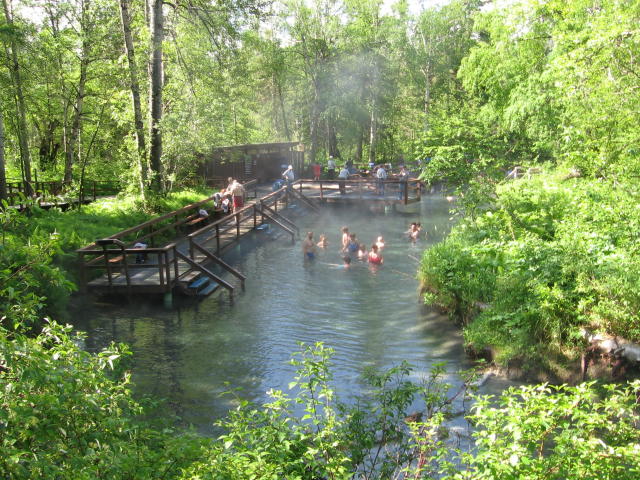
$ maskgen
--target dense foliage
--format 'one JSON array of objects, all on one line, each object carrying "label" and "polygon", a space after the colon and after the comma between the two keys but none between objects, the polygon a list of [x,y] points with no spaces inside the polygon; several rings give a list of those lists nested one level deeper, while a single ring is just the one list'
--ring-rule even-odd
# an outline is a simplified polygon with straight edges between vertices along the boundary
[{"label": "dense foliage", "polygon": [[[401,365],[383,373],[368,372],[366,379],[371,388],[357,402],[342,403],[331,386],[330,351],[321,345],[307,347],[293,360],[299,371],[291,386],[293,397],[281,391],[269,391],[272,400],[261,406],[243,402],[218,424],[224,432],[217,440],[201,438],[141,421],[142,406],[132,398],[127,373],[118,365],[127,350],[115,345],[96,355],[82,351],[67,329],[51,322],[34,338],[0,328],[0,419],[2,454],[0,469],[3,478],[70,478],[259,479],[318,479],[462,478],[599,479],[633,479],[640,473],[640,434],[636,398],[640,384],[600,389],[592,383],[574,387],[529,387],[508,391],[498,400],[486,396],[476,400],[470,420],[476,425],[472,433],[477,446],[463,452],[456,446],[469,432],[453,432],[447,422],[455,406],[464,405],[464,390],[454,392],[443,380],[443,367],[436,367],[422,383],[415,383],[410,365]],[[420,408],[420,415],[405,416],[408,407]]]},{"label": "dense foliage", "polygon": [[637,208],[640,193],[635,185],[601,180],[566,179],[541,176],[534,179],[507,182],[497,187],[497,197],[475,218],[465,218],[444,242],[425,252],[420,272],[427,290],[427,300],[447,309],[465,324],[465,340],[476,349],[496,347],[502,362],[514,357],[543,359],[549,352],[569,346],[583,346],[581,328],[617,335],[632,341],[640,341],[640,326],[636,318],[640,303],[638,268],[640,264],[638,232],[640,217]]},{"label": "dense foliage", "polygon": [[394,161],[413,154],[413,140],[431,123],[427,118],[437,103],[460,102],[461,88],[456,72],[472,41],[473,16],[481,2],[456,0],[450,4],[418,12],[402,1],[390,8],[375,0],[326,0],[310,3],[298,0],[219,2],[200,0],[167,4],[162,2],[78,0],[29,5],[13,0],[2,0],[7,9],[0,9],[0,39],[4,47],[0,56],[0,113],[7,135],[0,135],[0,175],[7,170],[9,179],[48,179],[77,181],[83,176],[95,179],[118,179],[134,188],[148,186],[154,176],[160,175],[166,188],[193,177],[198,158],[212,147],[240,143],[301,140],[306,144],[309,160],[325,160],[328,154],[359,161]]}]

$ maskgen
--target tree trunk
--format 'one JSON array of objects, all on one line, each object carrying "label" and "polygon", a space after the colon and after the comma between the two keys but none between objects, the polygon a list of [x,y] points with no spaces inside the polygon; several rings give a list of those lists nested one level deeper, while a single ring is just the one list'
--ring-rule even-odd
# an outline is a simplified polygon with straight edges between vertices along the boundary
[{"label": "tree trunk", "polygon": [[364,126],[363,128],[360,132],[356,145],[356,149],[355,153],[354,160],[356,164],[361,164],[362,162],[363,143],[364,139]]},{"label": "tree trunk", "polygon": [[3,111],[2,104],[0,104],[0,200],[8,200],[8,195],[6,182],[4,146],[5,137],[4,134]]},{"label": "tree trunk", "polygon": [[424,130],[427,131],[429,127],[430,100],[431,90],[430,70],[430,66],[428,63],[422,70],[425,80],[424,103],[424,111],[425,117],[424,126]]},{"label": "tree trunk", "polygon": [[328,145],[329,155],[335,158],[341,158],[340,152],[338,146],[336,131],[333,120],[333,115],[329,115],[327,119],[327,131]]},{"label": "tree trunk", "polygon": [[134,110],[134,121],[136,134],[138,155],[139,183],[140,192],[144,197],[144,189],[147,183],[147,168],[146,161],[147,155],[144,128],[141,105],[137,66],[135,60],[135,55],[129,10],[129,0],[120,0],[120,7],[125,49],[128,61],[130,86]]},{"label": "tree trunk", "polygon": [[51,170],[55,165],[58,152],[60,145],[56,140],[55,135],[55,131],[59,124],[58,120],[46,120],[40,130],[40,134],[39,163],[41,170]]},{"label": "tree trunk", "polygon": [[152,54],[150,78],[151,92],[151,120],[150,125],[151,129],[150,142],[150,165],[152,177],[151,181],[151,185],[154,190],[158,192],[162,190],[162,166],[161,162],[162,150],[162,137],[160,129],[160,124],[162,117],[163,64],[162,56],[163,52],[162,46],[164,34],[164,29],[163,4],[162,0],[153,0],[152,9]]},{"label": "tree trunk", "polygon": [[282,88],[281,84],[277,81],[277,89],[278,93],[281,112],[282,118],[285,134],[287,141],[291,141],[291,136],[288,124],[285,107],[282,92]]},{"label": "tree trunk", "polygon": [[376,106],[375,100],[374,100],[371,112],[370,125],[370,130],[369,163],[376,163],[377,132]]},{"label": "tree trunk", "polygon": [[[25,184],[25,195],[33,195],[33,188],[31,182],[31,163],[27,134],[26,111],[21,79],[20,66],[18,59],[18,46],[13,36],[10,41],[10,67],[11,77],[14,85],[18,114],[18,134],[22,171],[23,180]],[[6,21],[8,26],[13,27],[12,15],[9,0],[2,0]]]},{"label": "tree trunk", "polygon": [[76,152],[76,145],[79,139],[81,124],[81,119],[83,112],[83,107],[87,75],[88,61],[87,46],[83,40],[83,44],[80,62],[80,74],[77,92],[77,97],[74,109],[74,114],[66,152],[64,174],[63,183],[69,185],[73,179],[73,166],[75,162]]},{"label": "tree trunk", "polygon": [[318,140],[319,118],[319,87],[317,83],[316,79],[314,79],[314,95],[312,107],[310,130],[311,143],[311,147],[309,157],[309,163],[312,164],[316,162],[317,151],[318,147]]}]

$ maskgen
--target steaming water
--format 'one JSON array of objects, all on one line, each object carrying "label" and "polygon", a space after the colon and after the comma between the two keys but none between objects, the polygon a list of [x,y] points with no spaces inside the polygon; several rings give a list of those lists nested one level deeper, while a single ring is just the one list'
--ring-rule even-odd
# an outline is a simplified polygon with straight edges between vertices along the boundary
[{"label": "steaming water", "polygon": [[[416,269],[422,251],[443,238],[450,228],[449,204],[442,196],[425,197],[414,214],[403,214],[378,208],[326,207],[320,215],[308,213],[296,219],[302,233],[308,230],[327,234],[330,244],[313,262],[304,262],[299,241],[292,245],[288,236],[278,236],[274,227],[270,232],[256,232],[224,257],[248,277],[245,293],[239,293],[231,306],[225,292],[199,302],[190,300],[170,311],[157,305],[135,301],[121,307],[97,304],[76,314],[75,327],[87,333],[86,347],[91,350],[100,349],[112,341],[129,343],[134,353],[132,369],[136,392],[167,399],[166,407],[202,432],[212,434],[212,423],[233,407],[233,400],[218,394],[231,388],[242,387],[242,397],[256,401],[266,400],[265,392],[271,388],[286,390],[295,370],[287,362],[293,352],[301,350],[297,342],[322,342],[336,350],[333,360],[334,385],[343,399],[361,391],[360,375],[364,366],[390,367],[405,360],[416,366],[415,377],[425,374],[435,362],[447,362],[450,383],[459,383],[455,372],[468,366],[462,349],[460,331],[439,314],[421,305],[417,291]],[[340,228],[348,225],[367,246],[380,234],[385,238],[384,265],[376,270],[356,260],[348,270],[340,266]],[[412,221],[420,221],[428,236],[412,246],[402,235]]]}]

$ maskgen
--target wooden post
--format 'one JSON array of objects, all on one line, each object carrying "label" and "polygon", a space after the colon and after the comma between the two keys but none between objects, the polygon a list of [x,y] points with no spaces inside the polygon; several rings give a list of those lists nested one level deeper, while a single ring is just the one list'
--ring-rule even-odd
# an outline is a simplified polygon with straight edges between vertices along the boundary
[{"label": "wooden post", "polygon": [[320,182],[320,199],[322,202],[323,198],[323,184],[321,180]]},{"label": "wooden post", "polygon": [[409,183],[407,178],[407,181],[403,183],[404,189],[404,205],[407,205],[408,203],[408,197]]},{"label": "wooden post", "polygon": [[254,203],[253,208],[253,223],[255,229],[257,225],[257,219],[256,206]]},{"label": "wooden post", "polygon": [[235,213],[236,228],[237,238],[241,237],[240,236],[240,215],[237,213]]},{"label": "wooden post", "polygon": [[217,222],[215,226],[216,234],[216,253],[219,254],[220,250],[220,234],[219,225]]},{"label": "wooden post", "polygon": [[105,245],[103,245],[103,252],[104,252],[103,256],[105,261],[105,265],[107,272],[108,284],[110,288],[112,285],[112,276],[111,269],[108,256],[108,251]]},{"label": "wooden post", "polygon": [[87,275],[84,255],[82,252],[78,252],[78,257],[80,268],[80,274],[79,278],[80,282],[80,293],[86,293],[87,289]]},{"label": "wooden post", "polygon": [[160,285],[162,287],[164,287],[164,268],[163,257],[161,253],[159,253],[158,255],[157,253],[158,262],[158,266]]},{"label": "wooden post", "polygon": [[163,253],[166,270],[167,287],[167,291],[170,291],[172,288],[171,275],[171,271],[169,259],[167,250],[163,252]]},{"label": "wooden post", "polygon": [[172,247],[173,257],[174,271],[175,279],[177,280],[179,277],[179,267],[177,257],[175,253],[176,246],[175,245]]}]

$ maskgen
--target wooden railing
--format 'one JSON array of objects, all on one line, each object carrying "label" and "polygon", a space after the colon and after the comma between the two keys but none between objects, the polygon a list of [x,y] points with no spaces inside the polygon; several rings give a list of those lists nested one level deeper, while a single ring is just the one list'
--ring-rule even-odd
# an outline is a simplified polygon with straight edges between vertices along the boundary
[{"label": "wooden railing", "polygon": [[[201,245],[206,244],[214,243],[214,247],[215,255],[219,255],[223,246],[221,241],[224,234],[235,231],[235,238],[241,238],[241,225],[249,223],[255,228],[258,224],[258,216],[261,216],[260,224],[264,222],[264,217],[268,216],[268,212],[263,211],[262,206],[266,205],[273,209],[277,212],[279,203],[284,203],[286,207],[289,202],[289,194],[286,187],[284,187],[264,197],[254,204],[242,208],[189,234],[189,242],[193,243],[197,236],[197,243]],[[294,235],[290,228],[285,228],[290,233]]]},{"label": "wooden railing", "polygon": [[[79,257],[81,286],[86,286],[91,271],[100,270],[106,273],[108,286],[113,286],[113,271],[123,272],[126,286],[131,287],[130,268],[157,269],[159,277],[159,290],[165,292],[171,291],[179,275],[175,242],[159,247],[154,247],[153,244],[160,245],[184,234],[184,230],[201,208],[211,210],[214,195],[202,200],[150,220],[131,228],[123,230],[80,249],[76,251]],[[220,225],[225,225],[225,228],[235,228],[240,236],[240,223],[250,219],[256,225],[254,206],[250,205],[204,227],[190,235],[189,237],[212,228],[220,232]],[[254,180],[243,185],[246,192],[256,192],[257,182]],[[132,248],[135,243],[143,243],[149,246],[145,248]],[[147,259],[143,264],[131,260],[135,257]],[[234,220],[238,221],[238,225],[230,226]],[[222,282],[217,282],[226,287]]]},{"label": "wooden railing", "polygon": [[[59,181],[35,181],[31,182],[31,190],[26,181],[7,181],[7,191],[9,204],[16,205],[23,203],[25,198],[30,198],[34,200],[39,204],[46,203],[53,203],[76,202],[85,203],[88,201],[95,201],[99,196],[114,195],[118,193],[121,189],[120,183],[116,181],[107,181],[85,180],[81,189],[79,192],[74,192],[69,184]],[[29,190],[33,192],[31,195],[26,195]]]},{"label": "wooden railing", "polygon": [[[172,254],[176,244],[172,243],[160,248],[126,248],[125,244],[117,239],[108,238],[96,241],[93,248],[87,247],[78,251],[81,258],[81,285],[86,286],[89,270],[96,269],[106,272],[107,284],[110,288],[115,284],[114,277],[115,272],[124,274],[124,284],[129,290],[132,286],[131,277],[131,269],[157,269],[159,277],[158,291],[169,292],[173,287],[173,280],[179,276],[178,267],[176,256]],[[94,256],[92,260],[87,262],[83,261],[85,256]]]},{"label": "wooden railing", "polygon": [[[324,200],[326,192],[342,191],[346,194],[350,194],[351,198],[355,197],[361,199],[381,192],[379,179],[373,178],[359,178],[342,180],[338,179],[328,180],[310,180],[302,179],[294,182],[293,187],[297,189],[300,193],[305,193],[305,189],[308,191],[313,186],[319,189],[319,199]],[[389,178],[382,181],[384,188],[385,196],[392,195],[406,204],[412,201],[420,200],[422,190],[424,186],[422,181],[418,179],[410,179],[406,182],[396,178]]]}]

